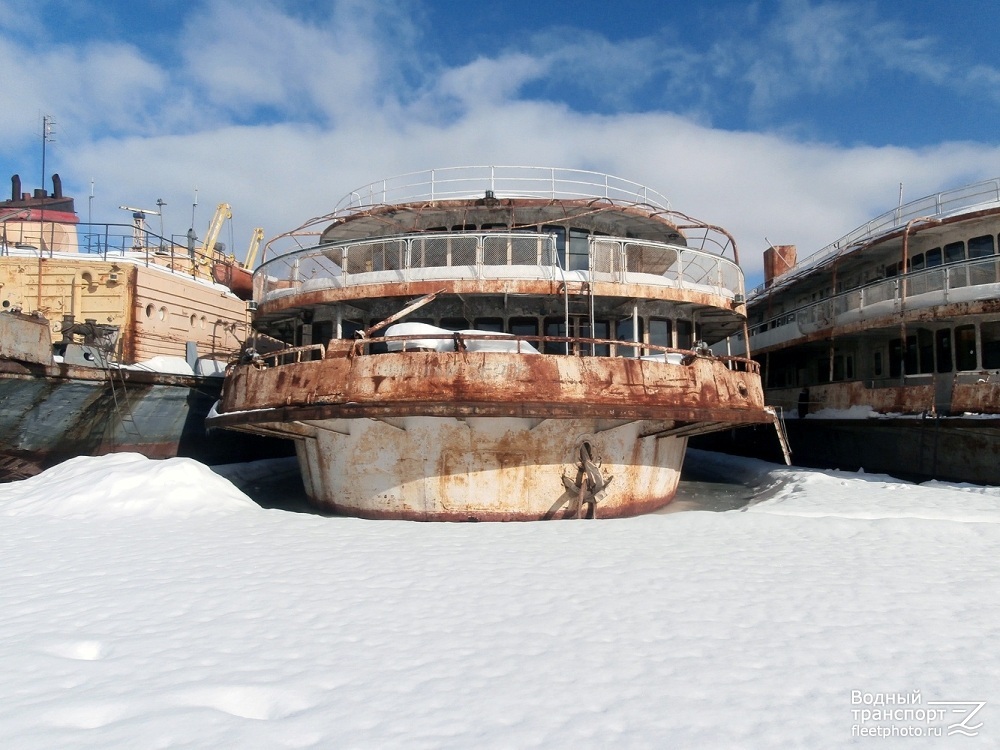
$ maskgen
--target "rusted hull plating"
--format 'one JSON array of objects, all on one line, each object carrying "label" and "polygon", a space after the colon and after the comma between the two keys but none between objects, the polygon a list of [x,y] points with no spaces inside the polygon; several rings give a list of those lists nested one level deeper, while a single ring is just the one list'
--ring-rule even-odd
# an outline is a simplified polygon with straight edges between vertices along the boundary
[{"label": "rusted hull plating", "polygon": [[425,520],[534,520],[569,517],[619,517],[647,512],[666,505],[675,495],[688,434],[766,420],[757,374],[730,369],[723,361],[698,357],[685,366],[631,359],[481,353],[407,352],[352,357],[341,356],[262,369],[246,364],[229,372],[218,416],[210,418],[209,424],[294,438],[307,492],[315,504],[337,512],[361,517]]},{"label": "rusted hull plating", "polygon": [[486,418],[408,417],[388,422],[368,419],[332,420],[317,423],[314,436],[298,439],[298,453],[307,491],[314,503],[334,512],[367,518],[451,521],[489,521],[538,520],[569,517],[621,517],[649,511],[666,505],[676,493],[686,437],[641,437],[646,422],[629,422],[606,430],[594,419],[554,420]]}]

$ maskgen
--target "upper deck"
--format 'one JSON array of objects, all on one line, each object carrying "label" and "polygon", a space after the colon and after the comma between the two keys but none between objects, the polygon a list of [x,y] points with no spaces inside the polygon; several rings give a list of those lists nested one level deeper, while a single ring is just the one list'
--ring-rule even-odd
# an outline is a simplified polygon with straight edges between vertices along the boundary
[{"label": "upper deck", "polygon": [[443,290],[468,295],[550,295],[584,291],[590,295],[610,299],[636,298],[682,302],[699,308],[720,308],[738,320],[744,289],[735,243],[725,231],[672,210],[664,196],[636,183],[593,172],[520,167],[472,167],[430,171],[384,180],[353,191],[330,213],[269,242],[264,261],[254,276],[254,296],[259,306],[259,320],[268,320],[308,306],[374,297],[399,296]]}]

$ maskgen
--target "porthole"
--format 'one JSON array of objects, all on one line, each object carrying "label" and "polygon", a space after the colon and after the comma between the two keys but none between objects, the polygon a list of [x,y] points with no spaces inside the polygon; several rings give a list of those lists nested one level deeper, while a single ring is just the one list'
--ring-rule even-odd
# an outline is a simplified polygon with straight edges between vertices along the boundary
[{"label": "porthole", "polygon": [[152,304],[148,304],[145,308],[145,314],[146,318],[152,318],[154,310],[154,306]]},{"label": "porthole", "polygon": [[195,328],[197,323],[197,316],[193,314],[190,317],[190,326],[191,328]]},{"label": "porthole", "polygon": [[166,319],[167,315],[167,309],[164,307],[160,307],[159,312],[159,320],[163,321]]}]

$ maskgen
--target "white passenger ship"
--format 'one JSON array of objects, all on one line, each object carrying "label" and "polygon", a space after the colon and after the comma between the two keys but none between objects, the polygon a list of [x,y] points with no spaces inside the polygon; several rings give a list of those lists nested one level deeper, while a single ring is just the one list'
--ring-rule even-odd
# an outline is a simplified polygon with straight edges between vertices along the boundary
[{"label": "white passenger ship", "polygon": [[[774,247],[765,252],[765,282],[749,298],[749,338],[754,357],[761,364],[767,402],[783,409],[796,464],[891,473],[920,479],[937,478],[1000,485],[1000,178],[921,198],[879,216],[801,263],[795,264],[794,247]],[[755,452],[775,442],[755,439],[752,431],[734,436],[742,452]],[[729,351],[744,351],[739,335],[729,342]]]}]

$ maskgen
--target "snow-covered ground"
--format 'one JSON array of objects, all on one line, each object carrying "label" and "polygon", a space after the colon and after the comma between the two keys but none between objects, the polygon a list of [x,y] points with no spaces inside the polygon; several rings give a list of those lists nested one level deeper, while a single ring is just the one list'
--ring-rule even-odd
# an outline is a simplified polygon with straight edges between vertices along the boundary
[{"label": "snow-covered ground", "polygon": [[[716,472],[737,485],[687,484],[672,511],[626,520],[504,524],[425,524],[326,517],[257,505],[220,474],[184,458],[155,463],[134,455],[76,459],[30,480],[0,486],[0,748],[527,748],[1000,747],[1000,490],[937,484],[917,486],[878,476],[800,470],[692,451],[687,460],[701,479]],[[228,467],[221,472],[260,499],[295,483],[283,463]],[[697,511],[698,507],[734,508],[752,497],[750,507],[722,512]]]}]

